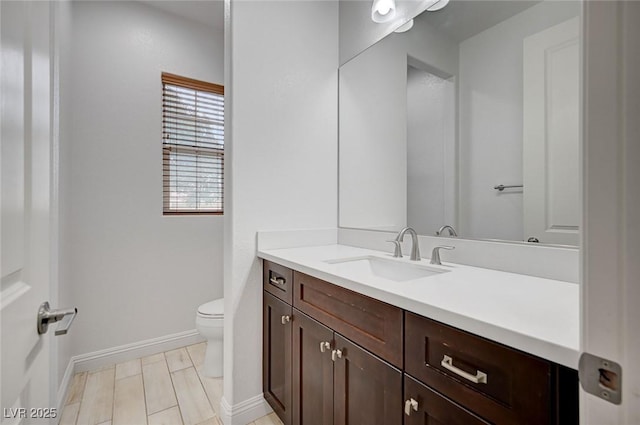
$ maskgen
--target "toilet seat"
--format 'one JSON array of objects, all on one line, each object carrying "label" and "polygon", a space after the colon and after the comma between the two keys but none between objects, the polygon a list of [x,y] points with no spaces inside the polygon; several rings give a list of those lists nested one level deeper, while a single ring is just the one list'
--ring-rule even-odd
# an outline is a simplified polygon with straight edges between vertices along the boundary
[{"label": "toilet seat", "polygon": [[198,307],[197,313],[199,317],[214,319],[218,318],[222,319],[224,316],[224,298],[220,298],[203,304]]}]

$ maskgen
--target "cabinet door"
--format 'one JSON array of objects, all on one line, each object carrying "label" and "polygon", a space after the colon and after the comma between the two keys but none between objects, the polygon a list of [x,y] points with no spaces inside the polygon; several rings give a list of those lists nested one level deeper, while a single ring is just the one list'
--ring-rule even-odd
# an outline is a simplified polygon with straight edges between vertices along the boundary
[{"label": "cabinet door", "polygon": [[[294,308],[293,333],[293,425],[333,425],[333,363],[331,359],[331,352],[333,345],[333,331],[295,309]],[[329,345],[321,351],[321,343]]]},{"label": "cabinet door", "polygon": [[405,397],[407,401],[414,402],[413,406],[409,403],[405,408],[408,415],[405,412],[405,418],[404,425],[491,425],[472,413],[428,387],[405,374]]},{"label": "cabinet door", "polygon": [[263,390],[265,398],[285,425],[291,425],[292,387],[292,367],[291,358],[292,354],[291,335],[291,323],[292,307],[264,291],[263,307]]},{"label": "cabinet door", "polygon": [[335,349],[340,351],[334,355],[335,360],[334,367],[335,390],[334,397],[334,425],[402,425],[402,411],[403,407],[402,390],[402,372],[336,333],[335,339]]}]

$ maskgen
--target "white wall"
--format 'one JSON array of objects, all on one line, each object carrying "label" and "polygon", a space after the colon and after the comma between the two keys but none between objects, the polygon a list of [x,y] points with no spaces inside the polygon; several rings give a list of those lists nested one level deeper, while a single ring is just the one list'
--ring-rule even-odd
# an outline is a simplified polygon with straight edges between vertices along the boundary
[{"label": "white wall", "polygon": [[406,33],[390,35],[340,67],[340,120],[339,127],[340,185],[339,189],[340,223],[342,227],[397,230],[407,225],[407,63],[416,62],[440,75],[457,76],[458,60],[458,44],[431,27],[417,23],[413,29]]},{"label": "white wall", "polygon": [[406,129],[406,76],[407,62],[405,49],[398,49],[389,37],[340,67],[340,88],[339,109],[341,117],[339,128],[340,184],[339,189],[340,225],[344,227],[386,229],[399,229],[405,225],[407,216],[407,172]]},{"label": "white wall", "polygon": [[76,355],[193,329],[197,305],[223,295],[222,268],[223,218],[214,216],[162,216],[161,87],[160,73],[165,71],[218,83],[223,83],[223,34],[198,23],[186,20],[137,2],[73,2],[71,13],[70,45],[62,47],[61,80],[61,267],[60,274],[61,298],[77,306],[79,311],[70,333],[71,353]]},{"label": "white wall", "polygon": [[579,2],[552,1],[539,4],[460,43],[459,113],[460,189],[460,233],[469,238],[492,238],[510,240],[523,240],[523,221],[522,190],[499,192],[493,189],[496,184],[519,185],[523,180],[522,164],[523,104],[522,96],[523,62],[523,41],[526,37],[579,14]]},{"label": "white wall", "polygon": [[262,402],[262,285],[261,264],[256,255],[256,234],[258,230],[308,228],[329,228],[337,226],[337,78],[338,56],[338,2],[322,1],[291,2],[287,1],[231,1],[230,6],[230,29],[226,29],[227,63],[231,70],[226,74],[227,120],[226,186],[225,247],[225,370],[223,412],[225,423],[243,424],[254,419],[261,409],[248,409]]}]

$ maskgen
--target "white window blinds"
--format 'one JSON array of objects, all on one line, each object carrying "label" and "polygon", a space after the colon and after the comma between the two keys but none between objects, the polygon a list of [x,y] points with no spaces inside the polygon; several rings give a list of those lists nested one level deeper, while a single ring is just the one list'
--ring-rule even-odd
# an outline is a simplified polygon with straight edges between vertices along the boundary
[{"label": "white window blinds", "polygon": [[220,85],[204,82],[162,72],[163,96],[162,100],[163,118],[163,214],[196,214],[200,213],[223,214],[224,162],[224,87]]}]

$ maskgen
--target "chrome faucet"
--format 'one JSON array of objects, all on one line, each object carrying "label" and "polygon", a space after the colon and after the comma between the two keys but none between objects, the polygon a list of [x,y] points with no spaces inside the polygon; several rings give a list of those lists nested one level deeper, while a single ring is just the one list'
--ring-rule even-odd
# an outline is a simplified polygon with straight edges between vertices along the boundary
[{"label": "chrome faucet", "polygon": [[440,253],[440,249],[451,250],[455,249],[455,247],[451,246],[437,246],[435,247],[434,247],[432,252],[430,264],[439,265],[443,265],[441,264]]},{"label": "chrome faucet", "polygon": [[444,236],[442,235],[445,230],[448,230],[449,234],[449,236],[457,237],[458,236],[457,233],[453,227],[449,225],[444,225],[436,232],[436,236]]},{"label": "chrome faucet", "polygon": [[[420,261],[420,256],[419,243],[417,234],[413,228],[409,227],[405,227],[400,231],[395,240],[395,241],[399,242],[395,245],[399,248],[401,241],[402,243],[405,233],[409,232],[412,238],[412,248],[410,258],[410,260],[415,261]],[[400,252],[400,257],[402,257],[401,250]]]}]

